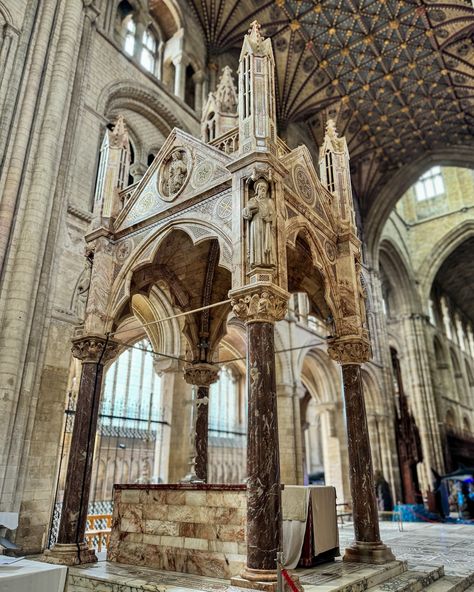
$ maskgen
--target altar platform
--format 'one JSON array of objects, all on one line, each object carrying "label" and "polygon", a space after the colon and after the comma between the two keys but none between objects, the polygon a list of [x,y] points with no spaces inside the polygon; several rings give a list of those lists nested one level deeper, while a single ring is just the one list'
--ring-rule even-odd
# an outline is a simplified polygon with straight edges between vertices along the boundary
[{"label": "altar platform", "polygon": [[[340,560],[313,568],[295,570],[306,592],[360,592],[367,590],[374,592],[394,592],[427,590],[431,592],[474,592],[474,550],[472,546],[472,527],[453,525],[405,524],[403,533],[399,531],[397,525],[392,523],[381,523],[382,538],[389,540],[398,558],[403,560],[380,566],[344,563]],[[228,579],[204,577],[104,561],[98,563],[69,568],[67,592],[178,592],[202,591],[207,592],[240,592],[239,588],[231,586]],[[353,534],[351,523],[339,528],[342,549],[351,542]]]}]

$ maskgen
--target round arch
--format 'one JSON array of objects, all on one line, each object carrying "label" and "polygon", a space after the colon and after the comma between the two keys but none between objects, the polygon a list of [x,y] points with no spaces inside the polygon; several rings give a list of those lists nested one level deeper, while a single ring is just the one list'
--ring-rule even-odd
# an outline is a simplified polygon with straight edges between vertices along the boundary
[{"label": "round arch", "polygon": [[[173,127],[177,127],[189,133],[193,131],[186,122],[176,114],[177,110],[176,105],[172,106],[171,101],[168,107],[163,100],[163,92],[161,95],[152,89],[134,80],[124,80],[110,84],[103,88],[97,100],[96,108],[97,112],[105,115],[110,112],[117,109],[122,105],[130,105],[132,109],[146,114],[156,125],[160,129],[167,135]],[[185,115],[184,111],[178,108],[178,111]],[[190,117],[186,111],[187,119]],[[193,117],[198,125],[197,119]]]}]

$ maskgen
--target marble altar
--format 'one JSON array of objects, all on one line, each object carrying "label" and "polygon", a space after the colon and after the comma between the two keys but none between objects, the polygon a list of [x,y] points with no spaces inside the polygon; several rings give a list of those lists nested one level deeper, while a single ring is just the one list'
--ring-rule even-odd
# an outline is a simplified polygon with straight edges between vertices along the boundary
[{"label": "marble altar", "polygon": [[229,578],[240,573],[245,566],[246,556],[246,535],[245,531],[247,499],[246,485],[220,485],[187,483],[170,485],[116,485],[114,489],[114,508],[108,557],[110,561],[146,566],[159,569],[220,578]]}]

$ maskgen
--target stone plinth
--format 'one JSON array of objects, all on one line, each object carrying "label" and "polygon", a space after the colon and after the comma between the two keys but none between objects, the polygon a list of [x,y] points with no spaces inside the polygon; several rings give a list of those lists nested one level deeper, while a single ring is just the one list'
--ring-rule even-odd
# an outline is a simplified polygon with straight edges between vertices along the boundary
[{"label": "stone plinth", "polygon": [[118,563],[139,565],[165,570],[222,578],[229,578],[240,573],[246,564],[246,535],[245,531],[247,498],[245,485],[186,484],[169,485],[116,485],[114,489],[114,509],[111,536],[107,559]]}]

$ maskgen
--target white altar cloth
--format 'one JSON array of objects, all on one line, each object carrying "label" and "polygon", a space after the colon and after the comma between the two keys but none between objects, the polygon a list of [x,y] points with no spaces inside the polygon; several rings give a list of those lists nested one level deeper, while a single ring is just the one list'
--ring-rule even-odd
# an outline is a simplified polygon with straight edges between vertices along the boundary
[{"label": "white altar cloth", "polygon": [[335,488],[331,486],[297,486],[291,485],[285,487],[282,492],[282,535],[284,562],[285,568],[294,569],[297,565],[301,557],[307,522],[309,501],[311,498],[313,530],[312,534],[314,550],[316,555],[326,552],[339,546],[336,509],[336,497]]},{"label": "white altar cloth", "polygon": [[67,567],[23,559],[13,564],[0,566],[0,592],[64,592],[67,573]]}]

